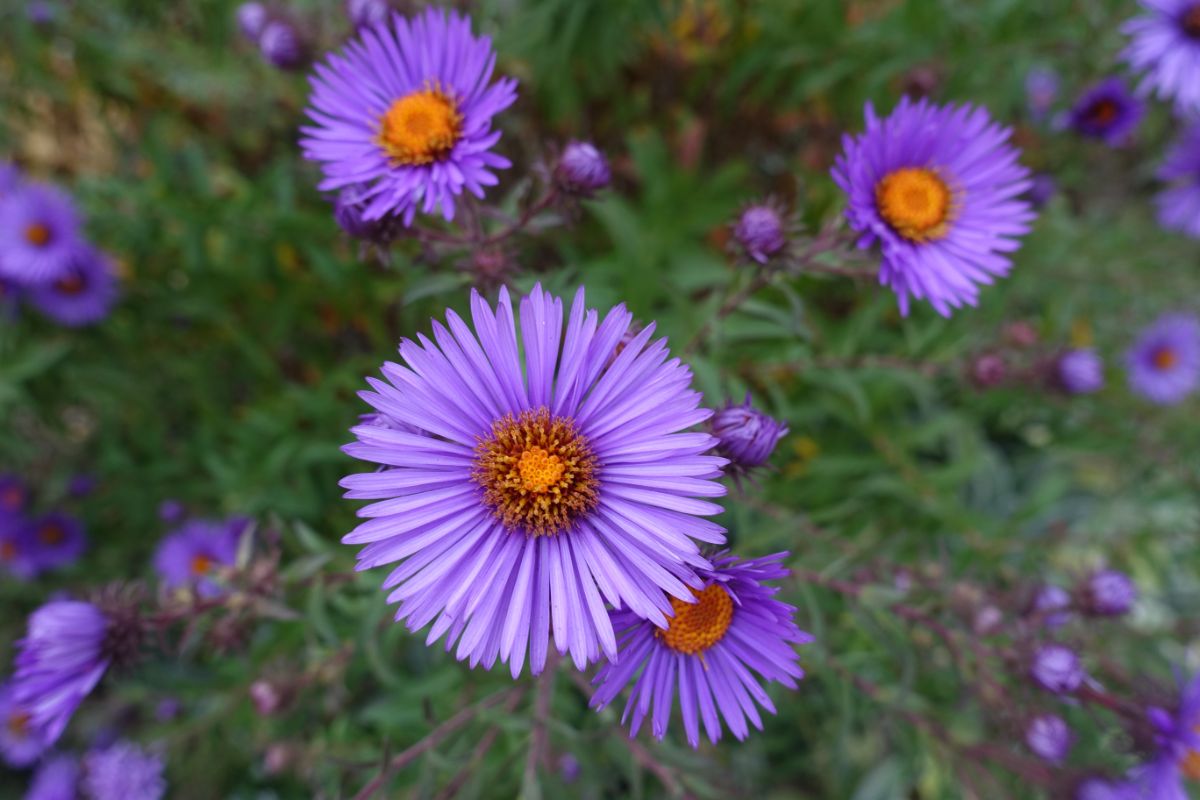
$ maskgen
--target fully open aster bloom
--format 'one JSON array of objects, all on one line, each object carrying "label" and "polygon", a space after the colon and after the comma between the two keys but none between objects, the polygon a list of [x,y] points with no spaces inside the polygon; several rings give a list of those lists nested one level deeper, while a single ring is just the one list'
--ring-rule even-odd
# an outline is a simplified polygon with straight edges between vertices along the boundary
[{"label": "fully open aster bloom", "polygon": [[1159,178],[1171,185],[1156,197],[1159,221],[1167,229],[1180,231],[1194,238],[1200,238],[1200,123],[1194,123],[1182,133],[1172,146],[1159,172]]},{"label": "fully open aster bloom", "polygon": [[1200,320],[1188,314],[1170,314],[1162,317],[1145,330],[1127,354],[1126,358],[1130,387],[1138,394],[1155,403],[1166,405],[1179,403],[1194,391],[1200,383]]},{"label": "fully open aster bloom", "polygon": [[1145,103],[1131,92],[1122,79],[1113,76],[1088,88],[1079,98],[1070,111],[1068,117],[1068,125],[1082,136],[1099,139],[1111,146],[1117,146],[1126,142],[1145,114]]},{"label": "fully open aster bloom", "polygon": [[[383,584],[411,631],[433,622],[429,643],[448,633],[447,649],[458,642],[457,657],[491,667],[498,657],[519,675],[528,645],[532,672],[544,669],[551,630],[559,653],[569,652],[580,669],[603,653],[615,659],[617,647],[605,601],[665,626],[672,607],[666,594],[686,599],[700,582],[694,570],[708,566],[695,541],[722,543],[724,529],[700,517],[721,513],[721,506],[695,498],[725,494],[717,479],[725,459],[704,455],[717,441],[707,433],[687,431],[712,415],[690,388],[691,370],[669,357],[664,338],[652,342],[652,323],[620,347],[633,316],[621,305],[602,317],[586,307],[582,288],[575,296],[564,327],[564,302],[537,287],[520,302],[519,319],[504,288],[494,310],[475,292],[470,301],[475,332],[456,313],[448,310],[446,327],[434,321],[433,339],[403,340],[399,352],[407,367],[388,362],[363,396],[390,424],[363,424],[351,429],[359,440],[344,447],[347,454],[391,469],[349,476],[341,482],[349,498],[380,500],[358,511],[367,520],[342,540],[367,545],[359,554],[359,570],[402,561]],[[396,430],[399,422],[421,431]]]},{"label": "fully open aster bloom", "polygon": [[321,162],[325,177],[319,187],[325,192],[362,184],[365,218],[371,220],[395,213],[410,225],[417,211],[428,214],[439,210],[447,221],[454,217],[456,198],[465,190],[481,198],[485,187],[498,183],[492,169],[509,167],[510,161],[491,152],[501,133],[490,128],[493,116],[516,101],[516,81],[504,78],[489,85],[496,59],[489,38],[473,36],[469,17],[430,8],[411,21],[394,14],[390,24],[362,28],[355,40],[317,67],[308,114],[314,124],[304,127],[301,143],[306,158]]},{"label": "fully open aster bloom", "polygon": [[652,735],[661,740],[667,731],[676,692],[689,745],[699,747],[700,723],[713,744],[721,737],[721,719],[738,740],[749,735],[747,720],[761,731],[762,722],[755,703],[774,715],[775,708],[758,678],[794,688],[803,674],[794,645],[813,641],[794,624],[795,608],[773,598],[779,590],[763,582],[785,578],[789,572],[779,564],[789,555],[785,552],[743,561],[724,552],[714,559],[711,569],[702,570],[703,586],[692,591],[692,598],[671,598],[673,615],[665,628],[656,626],[628,611],[613,612],[614,627],[621,631],[621,662],[604,664],[594,679],[599,688],[589,704],[598,710],[606,707],[631,680],[634,684],[622,716],[622,725],[632,716],[631,735],[635,735],[647,715],[652,713]]},{"label": "fully open aster bloom", "polygon": [[145,750],[132,742],[121,740],[101,749],[90,751],[84,758],[84,787],[92,800],[158,800],[165,796],[167,785],[163,776],[164,760],[160,754]]},{"label": "fully open aster bloom", "polygon": [[105,255],[89,246],[80,246],[74,253],[65,272],[56,279],[29,287],[28,298],[30,303],[48,317],[64,326],[77,327],[98,322],[107,316],[117,298],[117,282],[115,273],[109,260]]},{"label": "fully open aster bloom", "polygon": [[38,184],[23,184],[0,199],[0,275],[22,284],[35,284],[53,280],[65,274],[81,239],[79,215],[69,197],[55,188]]},{"label": "fully open aster bloom", "polygon": [[74,755],[60,754],[45,759],[39,766],[33,777],[24,800],[76,800],[81,771],[79,761]]},{"label": "fully open aster bloom", "polygon": [[30,537],[33,546],[32,558],[38,570],[52,570],[67,566],[79,559],[87,548],[87,539],[83,525],[78,519],[62,513],[52,513],[30,522]]},{"label": "fully open aster bloom", "polygon": [[53,744],[59,737],[80,703],[94,688],[110,664],[109,643],[110,620],[99,608],[88,602],[59,600],[46,603],[29,617],[27,636],[17,642],[16,667],[12,687],[15,699],[29,711],[32,728],[39,731],[47,745]]},{"label": "fully open aster bloom", "polygon": [[1200,81],[1196,80],[1200,72],[1200,0],[1139,0],[1146,13],[1129,21],[1123,29],[1131,40],[1122,57],[1136,70],[1145,73],[1144,86],[1150,88],[1161,98],[1174,101],[1178,112],[1194,114],[1200,113]]},{"label": "fully open aster bloom", "polygon": [[214,570],[235,565],[240,542],[250,522],[246,518],[237,517],[227,521],[197,520],[188,521],[164,537],[154,556],[154,567],[164,584],[172,588],[194,585],[199,593],[206,596],[215,596],[222,591],[221,585],[212,579]]},{"label": "fully open aster bloom", "polygon": [[1156,735],[1156,753],[1152,759],[1131,773],[1127,797],[1131,800],[1188,800],[1189,794],[1184,782],[1200,784],[1200,672],[1181,687],[1179,704],[1172,710],[1153,708],[1148,713]]},{"label": "fully open aster bloom", "polygon": [[32,716],[26,708],[15,700],[10,686],[2,686],[0,690],[0,758],[10,766],[19,768],[30,765],[40,757],[46,748],[46,744],[41,734],[32,723]]},{"label": "fully open aster bloom", "polygon": [[866,248],[879,243],[884,251],[879,280],[896,293],[901,313],[907,315],[911,298],[928,301],[938,313],[948,317],[954,308],[977,303],[980,286],[1008,273],[1011,264],[1007,254],[1019,248],[1018,237],[1027,232],[1035,214],[1022,195],[1030,186],[1029,171],[1018,163],[1018,151],[1007,143],[1012,131],[993,122],[985,109],[969,105],[938,106],[905,98],[887,118],[878,118],[871,104],[866,107],[866,131],[858,137],[846,136],[832,174],[849,199],[846,215],[851,227],[860,232],[859,247]]}]

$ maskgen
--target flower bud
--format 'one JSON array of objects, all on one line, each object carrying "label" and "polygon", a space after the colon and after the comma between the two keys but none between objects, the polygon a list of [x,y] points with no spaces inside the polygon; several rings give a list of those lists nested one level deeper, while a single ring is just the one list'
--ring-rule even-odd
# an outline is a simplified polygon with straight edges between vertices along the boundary
[{"label": "flower bud", "polygon": [[261,2],[245,2],[237,7],[235,14],[238,29],[247,40],[257,42],[267,23],[269,16],[266,8]]},{"label": "flower bud", "polygon": [[1071,747],[1073,737],[1065,720],[1055,714],[1044,714],[1033,718],[1026,727],[1025,736],[1026,744],[1033,753],[1049,763],[1056,764],[1065,759]]},{"label": "flower bud", "polygon": [[1001,355],[994,353],[986,353],[976,357],[970,364],[969,378],[976,387],[981,389],[992,388],[1002,383],[1007,378],[1008,370],[1005,359]]},{"label": "flower bud", "polygon": [[387,0],[346,0],[345,5],[346,14],[354,28],[370,27],[381,24],[387,20],[391,9]]},{"label": "flower bud", "polygon": [[780,439],[788,433],[788,426],[753,408],[748,394],[743,405],[728,405],[716,412],[710,423],[712,432],[719,440],[717,451],[732,462],[731,466],[736,471],[744,471],[762,465],[767,461]]},{"label": "flower bud", "polygon": [[1083,394],[1094,393],[1104,386],[1104,366],[1101,357],[1090,349],[1068,350],[1060,355],[1054,364],[1054,377],[1056,385],[1068,394]]},{"label": "flower bud", "polygon": [[778,210],[770,205],[764,204],[751,206],[745,209],[734,226],[733,233],[735,239],[748,257],[761,264],[765,264],[770,258],[783,250],[787,243],[784,220]]},{"label": "flower bud", "polygon": [[1115,570],[1102,570],[1094,573],[1086,580],[1082,589],[1082,602],[1084,610],[1088,613],[1097,616],[1120,616],[1129,612],[1138,596],[1136,585],[1126,574]]},{"label": "flower bud", "polygon": [[554,170],[555,182],[561,190],[568,193],[586,197],[608,186],[611,181],[611,171],[607,159],[591,142],[571,141],[564,149]]},{"label": "flower bud", "polygon": [[1030,668],[1030,674],[1035,683],[1048,691],[1057,694],[1065,694],[1073,692],[1081,685],[1084,675],[1082,666],[1076,653],[1071,649],[1059,644],[1047,644],[1040,647],[1035,651]]},{"label": "flower bud", "polygon": [[280,69],[288,70],[299,67],[305,61],[305,54],[300,35],[294,25],[285,19],[277,18],[266,23],[259,37],[259,46],[261,54],[267,62]]},{"label": "flower bud", "polygon": [[1041,617],[1046,627],[1051,628],[1060,627],[1068,622],[1070,618],[1069,610],[1072,604],[1070,593],[1058,586],[1047,584],[1039,589],[1034,598],[1032,606],[1033,612]]}]

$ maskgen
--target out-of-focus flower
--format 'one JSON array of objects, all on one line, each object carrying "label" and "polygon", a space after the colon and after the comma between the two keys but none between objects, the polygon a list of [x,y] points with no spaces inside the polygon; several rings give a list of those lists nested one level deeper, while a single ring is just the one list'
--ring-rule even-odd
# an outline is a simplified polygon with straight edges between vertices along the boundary
[{"label": "out-of-focus flower", "polygon": [[1047,68],[1033,68],[1027,73],[1025,81],[1025,89],[1027,106],[1032,117],[1037,120],[1046,119],[1058,97],[1060,82],[1057,73]]},{"label": "out-of-focus flower", "polygon": [[940,315],[949,316],[955,308],[978,303],[979,287],[1007,274],[1012,266],[1007,254],[1019,248],[1019,237],[1028,231],[1035,214],[1021,195],[1030,188],[1029,172],[1017,162],[1019,152],[1008,143],[1012,131],[995,123],[985,109],[968,105],[937,106],[924,101],[914,103],[904,98],[888,118],[879,118],[870,104],[866,108],[866,131],[858,137],[846,136],[832,176],[848,197],[847,220],[860,234],[859,247],[883,246],[879,281],[894,290],[902,314],[907,315],[912,298],[928,301]]},{"label": "out-of-focus flower", "polygon": [[1062,762],[1069,753],[1073,740],[1072,734],[1065,720],[1055,714],[1044,714],[1035,717],[1028,723],[1025,733],[1025,741],[1030,750],[1045,761],[1056,764]]},{"label": "out-of-focus flower", "polygon": [[575,782],[579,777],[581,773],[581,766],[577,758],[573,755],[569,753],[564,753],[559,759],[559,773],[565,783],[570,784]]},{"label": "out-of-focus flower", "polygon": [[39,571],[57,569],[68,566],[78,560],[87,549],[87,539],[83,524],[77,519],[64,513],[51,513],[33,521],[31,527],[33,550],[32,558]]},{"label": "out-of-focus flower", "polygon": [[1195,80],[1200,71],[1200,3],[1195,0],[1138,0],[1145,13],[1127,22],[1123,28],[1130,41],[1122,56],[1134,70],[1145,73],[1143,88],[1150,88],[1160,97],[1174,102],[1177,111],[1183,114],[1200,114],[1200,81]]},{"label": "out-of-focus flower", "polygon": [[385,22],[391,13],[391,8],[388,0],[345,0],[345,8],[347,16],[353,26],[359,28],[379,25]]},{"label": "out-of-focus flower", "polygon": [[54,22],[58,14],[58,8],[57,4],[48,0],[29,0],[26,4],[26,14],[29,21],[35,25],[42,26],[48,25]]},{"label": "out-of-focus flower", "polygon": [[199,593],[205,596],[215,596],[223,592],[220,584],[212,579],[214,570],[235,565],[240,542],[249,525],[249,519],[237,517],[225,521],[205,520],[190,520],[165,536],[154,555],[155,570],[165,585],[171,588],[194,586]]},{"label": "out-of-focus flower", "polygon": [[1129,384],[1134,392],[1157,404],[1166,405],[1177,404],[1195,391],[1200,381],[1200,320],[1190,314],[1168,314],[1160,318],[1144,330],[1126,356]]},{"label": "out-of-focus flower", "polygon": [[1082,587],[1082,608],[1089,613],[1098,616],[1120,616],[1129,612],[1138,596],[1137,587],[1129,576],[1117,570],[1105,569],[1092,573],[1085,581]]},{"label": "out-of-focus flower", "polygon": [[297,68],[305,62],[305,47],[300,33],[294,24],[285,18],[277,17],[266,22],[258,38],[258,43],[261,54],[268,63],[280,69],[288,70]]},{"label": "out-of-focus flower", "polygon": [[1030,668],[1030,674],[1034,681],[1043,688],[1056,694],[1067,694],[1075,691],[1083,681],[1084,671],[1076,653],[1068,647],[1057,644],[1045,644],[1035,650]]},{"label": "out-of-focus flower", "polygon": [[277,712],[282,706],[282,697],[280,692],[270,681],[260,679],[253,682],[249,689],[249,695],[257,713],[262,716],[270,716]]},{"label": "out-of-focus flower", "polygon": [[733,228],[734,238],[746,256],[761,264],[767,263],[771,257],[783,251],[788,243],[784,218],[780,210],[770,203],[764,203],[750,206],[743,210]]},{"label": "out-of-focus flower", "polygon": [[173,523],[181,521],[184,517],[186,513],[186,509],[182,503],[175,499],[166,499],[161,502],[158,508],[158,516],[163,522]]},{"label": "out-of-focus flower", "polygon": [[1160,179],[1171,185],[1156,197],[1159,222],[1166,228],[1184,233],[1194,238],[1200,238],[1200,121],[1189,126],[1178,138],[1170,149],[1158,175]]},{"label": "out-of-focus flower", "polygon": [[748,393],[742,405],[729,403],[713,415],[710,424],[711,432],[720,440],[716,450],[730,461],[730,469],[739,472],[744,472],[767,463],[778,442],[789,432],[788,426],[753,407]]},{"label": "out-of-focus flower", "polygon": [[1028,193],[1029,199],[1034,208],[1040,209],[1046,205],[1058,190],[1057,182],[1053,176],[1045,173],[1037,173],[1032,178],[1032,183]]},{"label": "out-of-focus flower", "polygon": [[79,761],[75,756],[67,754],[59,754],[48,757],[42,761],[32,779],[24,800],[75,800],[79,797],[78,792],[81,770]]},{"label": "out-of-focus flower", "polygon": [[608,705],[627,684],[634,683],[621,719],[624,725],[632,714],[631,735],[635,735],[652,708],[652,735],[662,740],[668,728],[673,700],[677,694],[686,737],[693,749],[699,747],[701,722],[711,742],[719,740],[723,722],[739,741],[749,735],[749,723],[762,730],[762,721],[754,702],[773,715],[775,708],[752,671],[766,681],[776,681],[793,690],[803,674],[794,645],[812,642],[812,637],[794,624],[795,608],[774,598],[777,589],[764,583],[785,578],[789,572],[780,565],[788,553],[778,553],[761,558],[743,561],[724,553],[714,558],[712,570],[701,570],[704,586],[693,590],[691,599],[672,598],[672,615],[664,628],[627,611],[613,612],[614,625],[621,633],[621,661],[603,665],[593,682],[599,686],[589,705],[600,710]]},{"label": "out-of-focus flower", "polygon": [[1008,376],[1008,368],[1006,359],[1000,353],[983,353],[972,359],[969,366],[969,376],[972,383],[977,387],[982,389],[993,388],[1003,383]]},{"label": "out-of-focus flower", "polygon": [[18,514],[26,509],[29,501],[29,492],[26,483],[16,475],[8,474],[0,474],[0,513]]},{"label": "out-of-focus flower", "polygon": [[15,700],[11,686],[0,686],[0,758],[11,767],[22,768],[34,763],[46,749],[47,745],[42,732],[35,727],[29,710]]},{"label": "out-of-focus flower", "polygon": [[559,189],[569,194],[587,197],[608,186],[611,181],[611,171],[607,158],[592,143],[583,141],[571,141],[566,146],[560,156],[554,170],[555,182]]},{"label": "out-of-focus flower", "polygon": [[519,675],[528,649],[532,673],[543,671],[550,639],[581,668],[603,654],[616,657],[616,641],[606,602],[665,626],[671,597],[689,599],[700,580],[694,570],[708,566],[696,542],[723,543],[723,528],[703,518],[721,512],[721,506],[703,499],[725,494],[717,479],[726,460],[706,453],[718,442],[712,435],[689,430],[712,416],[691,388],[691,370],[669,355],[665,339],[654,341],[652,324],[616,352],[634,317],[621,305],[601,318],[579,290],[564,319],[564,303],[538,286],[514,308],[507,290],[502,288],[495,310],[476,292],[471,298],[473,329],[451,310],[446,325],[434,322],[433,339],[402,340],[399,354],[407,366],[388,362],[363,398],[390,419],[420,428],[421,435],[370,424],[351,429],[357,440],[344,447],[349,456],[391,468],[352,475],[341,481],[347,498],[377,500],[357,512],[366,520],[342,540],[365,546],[358,555],[360,570],[402,561],[384,584],[411,631],[433,623],[427,642],[446,636],[460,659],[490,667],[499,659]]},{"label": "out-of-focus flower", "polygon": [[37,546],[30,521],[20,514],[0,511],[0,571],[13,577],[24,580],[34,577],[37,573],[38,567],[36,556]]},{"label": "out-of-focus flower", "polygon": [[0,275],[23,285],[42,284],[66,275],[81,243],[81,220],[70,197],[53,187],[25,182],[0,198]]},{"label": "out-of-focus flower", "polygon": [[1082,136],[1099,139],[1112,147],[1126,143],[1145,115],[1145,103],[1130,91],[1122,79],[1113,76],[1088,88],[1075,103],[1068,116],[1068,125]]},{"label": "out-of-focus flower", "polygon": [[72,476],[67,487],[68,494],[72,497],[77,498],[85,497],[93,492],[97,485],[97,480],[94,475],[86,473],[79,473]]},{"label": "out-of-focus flower", "polygon": [[334,204],[334,218],[338,225],[351,237],[385,244],[391,237],[392,222],[390,218],[368,220],[364,218],[364,207],[360,198],[361,192],[357,187],[348,187],[337,194]]},{"label": "out-of-focus flower", "polygon": [[122,740],[101,749],[91,751],[84,756],[85,773],[83,783],[89,797],[93,800],[158,800],[165,796],[167,785],[163,775],[164,761],[161,755],[143,749],[134,743]]},{"label": "out-of-focus flower", "polygon": [[349,186],[362,186],[365,219],[372,220],[396,213],[408,226],[418,211],[427,215],[439,210],[446,220],[453,219],[456,199],[464,190],[482,198],[485,188],[498,182],[492,170],[509,167],[511,162],[491,151],[501,134],[491,129],[492,117],[516,101],[516,81],[507,78],[489,84],[496,59],[489,39],[472,35],[469,17],[432,9],[411,21],[395,14],[388,25],[371,28],[316,68],[308,114],[313,124],[303,127],[301,143],[305,157],[321,163],[325,178],[320,185],[321,191],[336,191]]},{"label": "out-of-focus flower", "polygon": [[1077,349],[1064,352],[1054,362],[1054,380],[1058,387],[1070,394],[1090,394],[1098,391],[1104,387],[1104,364],[1100,356],[1093,349]]},{"label": "out-of-focus flower", "polygon": [[65,270],[56,279],[31,286],[28,292],[28,301],[46,316],[60,324],[69,327],[79,327],[95,323],[107,317],[118,295],[116,274],[108,258],[100,252],[88,246],[79,246],[72,255]]},{"label": "out-of-focus flower", "polygon": [[1035,596],[1033,604],[1033,611],[1042,616],[1045,627],[1054,628],[1060,627],[1068,622],[1070,618],[1069,611],[1072,605],[1070,593],[1061,587],[1051,584],[1047,584],[1040,588]]},{"label": "out-of-focus flower", "polygon": [[1200,781],[1200,672],[1181,686],[1179,701],[1175,709],[1151,708],[1147,714],[1155,732],[1155,753],[1147,762],[1131,772],[1127,797],[1131,800],[1186,800],[1189,796],[1184,780]]},{"label": "out-of-focus flower", "polygon": [[257,42],[269,19],[269,12],[263,3],[257,2],[244,2],[238,6],[235,12],[235,17],[238,28],[243,37],[252,42]]}]

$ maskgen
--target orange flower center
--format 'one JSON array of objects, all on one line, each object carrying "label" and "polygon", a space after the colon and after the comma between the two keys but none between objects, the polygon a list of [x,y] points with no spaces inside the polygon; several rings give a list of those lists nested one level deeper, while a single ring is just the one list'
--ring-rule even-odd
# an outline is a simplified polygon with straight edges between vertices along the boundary
[{"label": "orange flower center", "polygon": [[5,562],[11,562],[17,557],[18,553],[16,545],[10,540],[0,541],[0,561]]},{"label": "orange flower center", "polygon": [[47,523],[39,528],[38,533],[38,537],[39,541],[46,545],[52,546],[60,544],[65,538],[65,533],[61,526],[56,523]]},{"label": "orange flower center", "polygon": [[27,712],[23,710],[10,712],[7,722],[7,727],[10,734],[15,737],[25,737],[28,732],[31,715]]},{"label": "orange flower center", "polygon": [[1088,109],[1085,116],[1093,124],[1099,126],[1105,126],[1110,124],[1118,117],[1118,107],[1114,101],[1106,99],[1097,102]]},{"label": "orange flower center", "polygon": [[[1180,768],[1183,774],[1188,778],[1195,781],[1200,781],[1200,751],[1196,750],[1191,750],[1186,753],[1180,764]],[[1193,728],[1196,733],[1200,734],[1200,724]]]},{"label": "orange flower center", "polygon": [[722,639],[731,624],[734,607],[732,599],[726,590],[719,584],[711,584],[700,591],[692,590],[697,602],[689,603],[674,597],[670,598],[673,614],[666,630],[657,630],[656,635],[669,647],[679,653],[694,655],[704,652]]},{"label": "orange flower center", "polygon": [[880,214],[891,227],[904,238],[916,242],[925,242],[939,239],[947,233],[953,212],[953,195],[948,185],[934,170],[926,168],[902,168],[886,174],[875,186],[876,203]]},{"label": "orange flower center", "polygon": [[568,529],[573,522],[596,505],[599,465],[586,439],[578,432],[570,419],[551,416],[546,408],[523,412],[518,416],[507,415],[494,423],[491,436],[477,445],[472,480],[482,488],[484,502],[510,531],[521,529],[532,536],[553,535]]},{"label": "orange flower center", "polygon": [[1156,349],[1153,353],[1151,359],[1153,366],[1160,371],[1166,371],[1175,367],[1178,361],[1178,355],[1175,350],[1167,346],[1163,346]]},{"label": "orange flower center", "polygon": [[191,559],[190,566],[191,571],[194,575],[201,576],[207,574],[212,568],[214,562],[209,556],[202,554],[197,554]]},{"label": "orange flower center", "polygon": [[1200,3],[1196,3],[1189,8],[1181,18],[1181,25],[1184,33],[1191,38],[1200,40]]},{"label": "orange flower center", "polygon": [[462,118],[452,97],[435,87],[413,92],[395,101],[383,116],[378,142],[393,162],[400,165],[424,165],[445,159],[461,137]]},{"label": "orange flower center", "polygon": [[51,231],[49,227],[40,223],[34,223],[27,226],[24,233],[27,242],[38,247],[44,246],[50,242],[51,238]]},{"label": "orange flower center", "polygon": [[72,274],[58,280],[54,283],[55,289],[61,293],[69,295],[77,295],[86,288],[86,284],[82,276],[78,274]]},{"label": "orange flower center", "polygon": [[20,509],[24,502],[24,494],[21,488],[17,486],[11,486],[0,492],[0,505],[9,510],[15,511]]}]

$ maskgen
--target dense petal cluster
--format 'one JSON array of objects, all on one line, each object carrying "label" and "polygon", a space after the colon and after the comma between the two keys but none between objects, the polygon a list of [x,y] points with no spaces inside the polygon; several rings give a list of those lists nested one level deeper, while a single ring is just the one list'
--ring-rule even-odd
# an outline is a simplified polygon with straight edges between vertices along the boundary
[{"label": "dense petal cluster", "polygon": [[1130,387],[1136,393],[1157,404],[1168,405],[1179,403],[1194,392],[1200,384],[1200,319],[1188,314],[1169,314],[1160,318],[1145,329],[1127,353],[1126,362]]},{"label": "dense petal cluster", "polygon": [[74,756],[66,754],[58,754],[44,759],[34,774],[24,800],[75,800],[78,796],[78,790],[81,774],[80,761]]},{"label": "dense petal cluster", "polygon": [[1200,114],[1200,82],[1196,79],[1200,71],[1200,3],[1195,0],[1138,0],[1144,13],[1126,23],[1123,29],[1130,39],[1122,57],[1136,71],[1144,73],[1144,86],[1163,99],[1173,101],[1178,111],[1184,114]]},{"label": "dense petal cluster", "polygon": [[969,105],[939,106],[905,98],[888,117],[879,118],[870,104],[866,109],[866,130],[858,137],[846,136],[832,176],[850,199],[846,214],[851,227],[860,232],[859,247],[882,246],[883,258],[878,280],[896,293],[901,312],[907,315],[912,298],[928,301],[938,313],[948,317],[954,308],[978,303],[979,287],[1007,274],[1011,266],[1008,254],[1019,247],[1019,237],[1028,231],[1035,214],[1022,195],[1030,186],[1029,172],[1018,163],[1018,151],[1008,143],[1012,131],[993,122],[985,109]]},{"label": "dense petal cluster", "polygon": [[247,518],[238,517],[225,521],[203,520],[190,520],[172,531],[161,542],[154,557],[155,570],[165,585],[172,588],[194,586],[202,596],[216,596],[222,592],[220,584],[214,580],[214,572],[221,567],[229,567],[235,564],[240,542],[249,525]]},{"label": "dense petal cluster", "polygon": [[0,510],[0,571],[21,579],[33,578],[44,572],[68,566],[78,560],[87,548],[87,538],[83,525],[76,518],[60,513],[52,513],[39,518],[31,519],[20,513]]},{"label": "dense petal cluster", "polygon": [[165,796],[167,785],[163,775],[164,761],[161,755],[146,750],[131,742],[120,740],[106,747],[89,752],[84,759],[85,774],[83,784],[91,800],[158,800]]},{"label": "dense petal cluster", "polygon": [[[1159,173],[1159,178],[1170,185],[1156,197],[1159,221],[1166,228],[1184,233],[1194,238],[1200,238],[1200,123],[1193,123],[1178,138],[1169,151]],[[1199,87],[1200,81],[1194,81]]]}]

